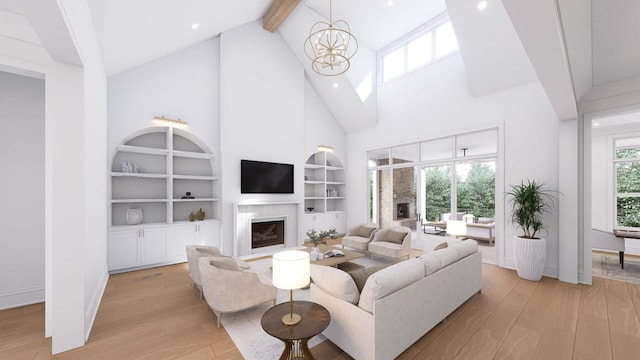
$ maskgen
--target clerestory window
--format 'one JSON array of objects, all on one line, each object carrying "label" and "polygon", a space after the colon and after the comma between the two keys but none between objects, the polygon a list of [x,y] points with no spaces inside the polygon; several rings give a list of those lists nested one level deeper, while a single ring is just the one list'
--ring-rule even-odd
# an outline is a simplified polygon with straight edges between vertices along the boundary
[{"label": "clerestory window", "polygon": [[399,77],[416,69],[420,68],[448,55],[458,51],[459,47],[451,21],[444,14],[383,49],[379,53],[379,66],[381,69],[381,82],[384,83]]}]

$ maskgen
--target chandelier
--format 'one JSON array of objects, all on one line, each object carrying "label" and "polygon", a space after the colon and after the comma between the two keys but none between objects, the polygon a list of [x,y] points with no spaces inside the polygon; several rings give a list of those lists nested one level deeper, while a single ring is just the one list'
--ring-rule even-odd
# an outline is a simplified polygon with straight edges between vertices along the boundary
[{"label": "chandelier", "polygon": [[312,68],[316,73],[326,76],[334,76],[339,75],[347,71],[350,66],[350,59],[354,56],[357,51],[358,47],[357,39],[351,34],[349,26],[344,20],[332,21],[332,0],[330,2],[329,23],[325,22],[318,22],[313,25],[307,38],[304,45],[305,54],[312,60]]}]

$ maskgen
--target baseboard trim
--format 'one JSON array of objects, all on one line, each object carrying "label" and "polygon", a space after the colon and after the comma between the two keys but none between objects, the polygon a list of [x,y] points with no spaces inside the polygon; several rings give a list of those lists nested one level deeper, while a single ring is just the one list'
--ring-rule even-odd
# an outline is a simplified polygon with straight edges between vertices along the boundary
[{"label": "baseboard trim", "polygon": [[105,270],[99,283],[92,297],[91,301],[89,305],[86,309],[85,318],[85,322],[86,326],[85,331],[85,342],[88,341],[100,304],[105,291],[109,276],[108,272]]},{"label": "baseboard trim", "polygon": [[0,293],[0,310],[2,310],[44,302],[45,298],[45,286],[36,286],[27,288],[17,289]]}]

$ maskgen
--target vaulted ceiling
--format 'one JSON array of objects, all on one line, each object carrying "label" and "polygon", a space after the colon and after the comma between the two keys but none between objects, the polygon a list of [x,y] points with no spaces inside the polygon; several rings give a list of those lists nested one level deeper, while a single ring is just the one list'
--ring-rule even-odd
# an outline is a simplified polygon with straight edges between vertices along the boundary
[{"label": "vaulted ceiling", "polygon": [[[333,19],[346,19],[361,45],[353,67],[345,76],[329,79],[317,76],[310,71],[302,50],[302,43],[314,21],[328,19],[329,0],[302,0],[278,31],[307,70],[307,77],[344,129],[350,131],[375,124],[375,104],[362,103],[354,89],[369,74],[375,74],[376,51],[442,12],[448,10],[457,35],[470,89],[476,97],[538,79],[546,90],[549,99],[561,120],[575,117],[577,102],[595,88],[622,81],[633,82],[640,78],[640,0],[611,1],[607,0],[576,1],[572,0],[489,0],[487,9],[479,11],[474,0],[333,0]],[[262,18],[273,0],[135,0],[88,0],[107,72],[112,75],[180,50],[239,26]],[[35,57],[46,48],[49,56],[57,60],[77,64],[81,62],[76,52],[71,49],[73,43],[69,35],[59,31],[48,31],[52,22],[64,24],[59,9],[42,10],[55,2],[44,0],[0,0],[0,56],[3,46],[20,46]],[[352,94],[337,96],[330,89],[335,81],[342,89],[349,88]]]}]

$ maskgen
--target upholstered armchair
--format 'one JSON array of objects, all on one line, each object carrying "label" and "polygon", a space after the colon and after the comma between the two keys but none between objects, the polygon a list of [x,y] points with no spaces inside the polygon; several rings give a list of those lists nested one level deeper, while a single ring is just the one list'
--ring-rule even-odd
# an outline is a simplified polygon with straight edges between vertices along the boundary
[{"label": "upholstered armchair", "polygon": [[277,293],[277,289],[272,285],[271,274],[267,271],[244,270],[240,268],[234,258],[228,257],[202,257],[198,260],[204,296],[208,305],[217,317],[217,326],[220,327],[222,314],[241,311],[270,301],[275,305]]},{"label": "upholstered armchair", "polygon": [[368,250],[370,254],[376,254],[394,258],[401,258],[405,256],[409,258],[411,250],[411,228],[400,226],[393,226],[388,228],[376,231],[376,232],[371,242],[369,243]]},{"label": "upholstered armchair", "polygon": [[354,249],[366,251],[368,250],[368,246],[375,234],[378,229],[378,224],[374,223],[365,223],[360,225],[355,226],[349,229],[345,235],[342,240],[342,247],[347,246]]},{"label": "upholstered armchair", "polygon": [[[186,251],[189,269],[189,274],[192,280],[194,287],[199,290],[200,298],[201,300],[203,297],[202,286],[198,259],[201,257],[222,256],[218,248],[216,247],[200,245],[186,245]],[[248,269],[249,265],[245,262],[237,258],[238,266],[244,269]]]}]

